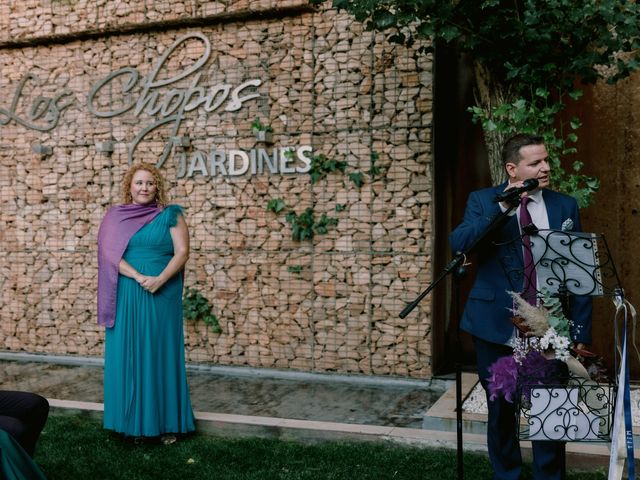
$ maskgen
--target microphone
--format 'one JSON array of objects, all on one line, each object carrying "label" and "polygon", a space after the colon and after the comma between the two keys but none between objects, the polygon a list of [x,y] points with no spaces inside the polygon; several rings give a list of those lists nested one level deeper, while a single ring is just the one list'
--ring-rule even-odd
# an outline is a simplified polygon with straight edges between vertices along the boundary
[{"label": "microphone", "polygon": [[522,227],[522,231],[525,235],[529,235],[529,236],[533,235],[537,235],[539,232],[539,230],[535,224],[531,223]]},{"label": "microphone", "polygon": [[522,193],[536,189],[539,185],[539,181],[535,178],[531,178],[524,181],[521,187],[509,189],[495,196],[494,202],[500,202],[513,203]]}]

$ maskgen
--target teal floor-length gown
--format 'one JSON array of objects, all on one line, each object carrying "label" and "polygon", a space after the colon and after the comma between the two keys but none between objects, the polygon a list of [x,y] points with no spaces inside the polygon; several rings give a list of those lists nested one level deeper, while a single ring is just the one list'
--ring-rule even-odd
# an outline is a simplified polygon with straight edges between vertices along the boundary
[{"label": "teal floor-length gown", "polygon": [[37,465],[15,439],[9,434],[3,430],[0,430],[0,478],[4,480],[46,480],[46,477]]},{"label": "teal floor-length gown", "polygon": [[[190,399],[185,368],[182,300],[183,277],[180,271],[154,294],[147,292],[133,279],[120,275],[118,279],[115,327],[106,329],[104,380],[104,427],[129,436],[156,436],[168,433],[184,433],[196,430]],[[143,227],[131,238],[123,257],[130,265],[143,275],[155,276],[161,273],[174,254],[170,228],[176,224],[181,208],[176,205],[169,205],[151,222]]]}]

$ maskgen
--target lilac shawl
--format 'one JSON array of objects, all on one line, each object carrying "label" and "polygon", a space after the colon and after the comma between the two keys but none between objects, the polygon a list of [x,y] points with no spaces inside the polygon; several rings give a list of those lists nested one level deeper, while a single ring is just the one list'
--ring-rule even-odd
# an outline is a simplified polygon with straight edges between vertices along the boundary
[{"label": "lilac shawl", "polygon": [[101,223],[98,234],[98,289],[97,300],[98,318],[97,323],[108,328],[112,328],[115,322],[117,287],[120,261],[132,236],[145,225],[152,221],[162,210],[156,203],[148,205],[124,204],[111,207],[105,215]]}]

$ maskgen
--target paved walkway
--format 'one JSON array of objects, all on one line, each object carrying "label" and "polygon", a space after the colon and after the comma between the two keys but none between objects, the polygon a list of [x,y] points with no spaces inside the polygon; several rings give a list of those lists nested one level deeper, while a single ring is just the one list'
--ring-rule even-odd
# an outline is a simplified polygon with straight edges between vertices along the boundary
[{"label": "paved walkway", "polygon": [[[425,412],[445,391],[448,385],[444,380],[425,381],[356,376],[312,374],[260,369],[188,365],[188,377],[193,408],[197,411],[239,415],[383,426],[421,428]],[[32,391],[51,399],[97,403],[103,402],[103,372],[101,358],[56,357],[22,354],[0,353],[0,388]]]}]

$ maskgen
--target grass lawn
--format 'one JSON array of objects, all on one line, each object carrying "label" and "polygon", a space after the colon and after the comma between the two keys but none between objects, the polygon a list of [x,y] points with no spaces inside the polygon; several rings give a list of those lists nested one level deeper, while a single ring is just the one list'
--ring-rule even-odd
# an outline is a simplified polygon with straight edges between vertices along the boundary
[{"label": "grass lawn", "polygon": [[[259,479],[295,480],[299,479],[322,480],[396,479],[401,480],[456,479],[456,451],[409,447],[386,443],[356,442],[325,442],[310,445],[270,439],[239,439],[197,435],[184,439],[172,445],[135,445],[124,442],[102,428],[99,420],[84,416],[51,415],[39,442],[35,460],[41,467],[49,480],[92,480],[113,479],[136,480],[194,480],[201,479],[214,480]],[[465,452],[465,479],[473,480],[492,478],[487,456]],[[570,472],[568,479],[606,479],[606,472]],[[530,468],[527,464],[524,478],[531,478]]]}]

